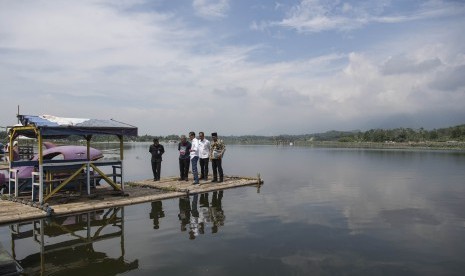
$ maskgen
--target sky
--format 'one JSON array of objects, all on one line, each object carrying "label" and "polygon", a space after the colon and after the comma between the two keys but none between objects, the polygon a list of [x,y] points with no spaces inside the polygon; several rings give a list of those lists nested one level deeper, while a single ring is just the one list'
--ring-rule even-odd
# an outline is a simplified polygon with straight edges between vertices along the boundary
[{"label": "sky", "polygon": [[220,135],[268,135],[317,133],[332,130],[362,130],[403,127],[431,129],[465,124],[465,0],[385,0],[369,1],[281,0],[78,0],[0,0],[0,127],[15,125],[18,106],[22,115],[50,115],[74,118],[112,119],[137,126],[141,135],[180,135],[193,131],[216,132]]}]

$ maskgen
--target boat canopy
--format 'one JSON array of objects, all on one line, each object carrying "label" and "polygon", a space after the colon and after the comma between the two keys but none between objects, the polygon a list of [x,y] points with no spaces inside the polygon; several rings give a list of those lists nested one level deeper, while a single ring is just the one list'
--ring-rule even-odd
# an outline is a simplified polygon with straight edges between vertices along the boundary
[{"label": "boat canopy", "polygon": [[83,136],[102,135],[131,136],[138,136],[138,131],[137,127],[121,122],[112,119],[108,120],[94,119],[57,117],[50,115],[17,115],[18,118],[23,126],[31,126],[34,128],[25,128],[20,130],[21,135],[31,138],[37,138],[37,131],[39,131],[41,136],[46,139],[63,138],[73,135]]}]

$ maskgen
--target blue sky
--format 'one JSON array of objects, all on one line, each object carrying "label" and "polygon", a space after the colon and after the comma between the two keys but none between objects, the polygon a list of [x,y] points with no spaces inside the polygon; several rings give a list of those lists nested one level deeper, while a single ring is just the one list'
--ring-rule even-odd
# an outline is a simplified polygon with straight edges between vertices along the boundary
[{"label": "blue sky", "polygon": [[78,1],[46,0],[0,0],[0,99],[3,104],[0,110],[0,126],[13,125],[18,104],[22,114],[108,119],[112,118],[138,126],[140,134],[162,135],[186,133],[191,130],[231,135],[256,134],[268,135],[313,133],[331,130],[345,130],[404,127],[433,129],[465,123],[465,1],[423,0],[342,1],[194,0],[189,1],[135,0],[84,0]]}]

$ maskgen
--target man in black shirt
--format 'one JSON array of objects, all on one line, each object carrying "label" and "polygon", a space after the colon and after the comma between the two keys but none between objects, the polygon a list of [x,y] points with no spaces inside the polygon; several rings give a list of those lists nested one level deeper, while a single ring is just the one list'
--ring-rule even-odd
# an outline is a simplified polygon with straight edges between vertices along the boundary
[{"label": "man in black shirt", "polygon": [[188,181],[188,175],[190,163],[190,155],[191,143],[187,141],[186,135],[182,135],[181,137],[181,141],[178,145],[179,156],[180,180]]},{"label": "man in black shirt", "polygon": [[155,138],[152,145],[150,146],[149,151],[152,155],[151,160],[152,168],[154,179],[154,181],[159,181],[160,179],[160,172],[161,168],[162,156],[164,152],[164,148],[163,145],[159,144],[159,140]]}]

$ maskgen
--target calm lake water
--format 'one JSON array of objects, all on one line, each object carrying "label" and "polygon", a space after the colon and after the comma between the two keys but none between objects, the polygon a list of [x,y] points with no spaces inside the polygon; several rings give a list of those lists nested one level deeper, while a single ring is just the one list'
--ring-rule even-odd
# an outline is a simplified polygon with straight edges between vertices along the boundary
[{"label": "calm lake water", "polygon": [[[259,172],[266,183],[261,187],[243,187],[216,193],[201,194],[183,199],[173,199],[60,218],[40,220],[31,223],[0,226],[0,242],[30,275],[60,275],[331,275],[465,275],[465,152],[443,151],[341,149],[326,148],[229,145],[222,165],[227,175],[256,176]],[[149,144],[136,143],[126,145],[125,151],[126,181],[152,178],[148,148]],[[161,177],[178,175],[177,153],[175,145],[166,145]],[[44,235],[38,235],[42,226]]]}]

